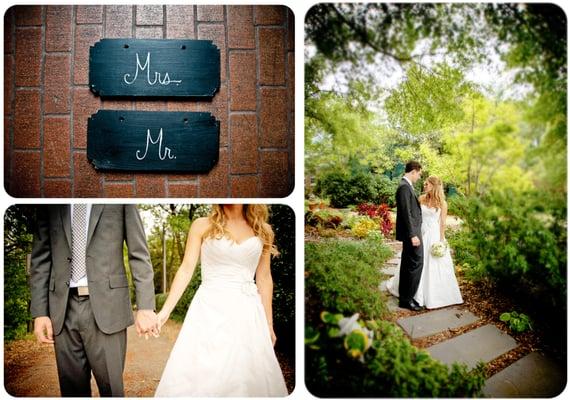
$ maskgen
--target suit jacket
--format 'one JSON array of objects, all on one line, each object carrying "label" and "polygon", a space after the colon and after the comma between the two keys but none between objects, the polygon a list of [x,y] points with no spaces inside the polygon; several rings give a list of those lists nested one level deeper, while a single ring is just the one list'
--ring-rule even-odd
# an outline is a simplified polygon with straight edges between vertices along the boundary
[{"label": "suit jacket", "polygon": [[[137,309],[155,309],[153,271],[142,222],[135,205],[92,205],[89,220],[86,253],[86,268],[90,301],[97,325],[102,332],[109,334],[123,330],[134,322],[129,291],[129,285],[124,264],[123,245],[127,244],[130,269],[135,286]],[[59,334],[63,326],[68,299],[71,273],[71,218],[69,205],[49,205],[39,207],[37,213],[37,229],[33,243],[30,272],[31,300],[31,317],[50,316],[55,334]]]},{"label": "suit jacket", "polygon": [[396,239],[400,241],[405,241],[410,239],[415,236],[421,239],[421,226],[422,222],[421,207],[418,199],[411,185],[404,179],[402,179],[397,190],[396,195],[397,214],[396,223]]}]

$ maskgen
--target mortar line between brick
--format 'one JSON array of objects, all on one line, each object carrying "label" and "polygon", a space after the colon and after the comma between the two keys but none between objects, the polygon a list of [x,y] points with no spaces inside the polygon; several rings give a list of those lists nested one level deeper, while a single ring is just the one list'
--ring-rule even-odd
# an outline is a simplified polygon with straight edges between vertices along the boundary
[{"label": "mortar line between brick", "polygon": [[40,184],[39,193],[40,197],[45,197],[44,186],[45,164],[45,131],[44,133],[45,126],[44,122],[45,96],[45,80],[46,38],[46,20],[47,6],[41,6],[41,13],[42,24],[41,29],[41,47],[40,76],[40,154]]},{"label": "mortar line between brick", "polygon": [[[226,128],[227,148],[228,170],[228,175],[231,171],[232,163],[232,144],[230,128],[230,108],[229,104],[230,68],[230,61],[228,45],[229,42],[228,35],[227,6],[223,5],[224,42],[225,40],[224,46],[226,54],[225,60],[226,62],[226,74],[225,78],[226,86],[226,122],[227,120]],[[226,188],[226,197],[231,197],[232,189],[232,183],[228,176],[228,181]]]},{"label": "mortar line between brick", "polygon": [[256,17],[256,7],[253,7],[253,16],[255,40],[255,50],[256,80],[255,84],[256,92],[256,117],[257,139],[257,145],[258,149],[257,153],[256,172],[259,176],[257,183],[257,192],[258,196],[261,195],[262,183],[260,167],[261,165],[261,154],[259,150],[259,147],[262,142],[261,121],[260,115],[261,109],[261,91],[259,83],[260,77],[260,55],[259,51],[260,47],[259,36],[259,28],[255,25]]}]

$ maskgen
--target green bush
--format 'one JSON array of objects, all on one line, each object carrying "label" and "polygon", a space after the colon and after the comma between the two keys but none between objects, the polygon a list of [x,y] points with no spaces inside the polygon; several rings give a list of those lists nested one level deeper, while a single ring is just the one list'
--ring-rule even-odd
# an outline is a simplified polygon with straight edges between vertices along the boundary
[{"label": "green bush", "polygon": [[449,237],[457,262],[462,263],[464,270],[473,277],[487,277],[494,281],[501,287],[523,299],[534,298],[542,305],[550,308],[566,307],[566,269],[567,261],[566,204],[564,199],[534,192],[518,194],[507,192],[496,192],[480,198],[466,198],[455,203],[464,222],[462,232]]},{"label": "green bush", "polygon": [[[308,326],[305,333],[306,355],[306,370],[313,372],[307,375],[306,383],[309,390],[317,397],[471,397],[478,396],[485,381],[484,363],[480,363],[474,370],[468,371],[466,366],[455,364],[449,367],[434,359],[425,351],[412,346],[400,328],[387,321],[370,320],[365,322],[341,320],[343,316],[322,312],[321,322],[314,326]],[[344,326],[344,334],[340,329]]]},{"label": "green bush", "polygon": [[364,202],[375,201],[377,197],[378,193],[375,180],[372,174],[364,172],[357,172],[353,174],[338,171],[334,171],[319,177],[316,184],[316,189],[317,193],[330,199],[331,206],[339,208],[343,208],[352,204],[356,204]]},{"label": "green bush", "polygon": [[379,318],[386,314],[386,308],[379,287],[382,276],[379,266],[392,255],[392,250],[377,240],[356,240],[328,239],[321,242],[311,243],[305,243],[305,280],[308,305],[307,315],[308,319],[314,318],[317,311],[323,307],[335,311],[347,313],[359,312],[369,318]]},{"label": "green bush", "polygon": [[378,204],[386,204],[390,207],[395,207],[395,194],[397,190],[399,184],[399,180],[393,180],[385,175],[374,175],[375,186],[377,193],[377,197],[375,202]]}]

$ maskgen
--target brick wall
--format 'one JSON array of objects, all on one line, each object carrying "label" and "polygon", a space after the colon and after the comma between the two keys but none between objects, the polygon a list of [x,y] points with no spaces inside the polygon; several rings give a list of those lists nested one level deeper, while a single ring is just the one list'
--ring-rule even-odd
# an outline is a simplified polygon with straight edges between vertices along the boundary
[{"label": "brick wall", "polygon": [[[135,6],[127,5],[85,6],[15,6],[6,11],[4,29],[4,176],[6,192],[16,197],[285,197],[292,191],[294,171],[294,16],[288,8],[279,6],[233,6],[211,5]],[[164,111],[210,111],[220,122],[220,155],[218,164],[209,174],[189,175],[97,172],[86,158],[87,118],[100,109],[114,109]],[[193,101],[157,101],[101,100],[88,89],[88,48],[102,38],[180,38],[213,40],[221,51],[221,88],[211,102]]]}]

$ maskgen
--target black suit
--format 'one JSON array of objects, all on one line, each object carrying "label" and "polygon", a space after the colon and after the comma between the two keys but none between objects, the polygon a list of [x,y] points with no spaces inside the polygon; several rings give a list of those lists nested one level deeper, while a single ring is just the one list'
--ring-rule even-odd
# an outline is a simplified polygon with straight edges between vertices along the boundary
[{"label": "black suit", "polygon": [[422,217],[420,204],[411,185],[404,179],[402,179],[396,193],[397,214],[396,225],[396,239],[403,242],[403,246],[400,270],[399,293],[399,298],[401,303],[410,303],[415,294],[420,281],[423,264],[423,243],[418,246],[413,246],[411,238],[416,236],[421,240],[421,231]]}]

